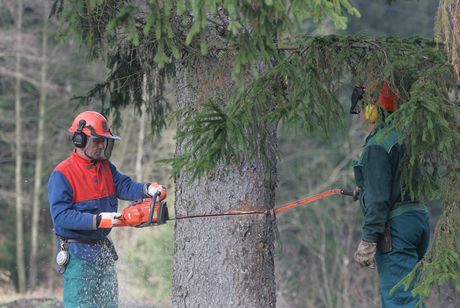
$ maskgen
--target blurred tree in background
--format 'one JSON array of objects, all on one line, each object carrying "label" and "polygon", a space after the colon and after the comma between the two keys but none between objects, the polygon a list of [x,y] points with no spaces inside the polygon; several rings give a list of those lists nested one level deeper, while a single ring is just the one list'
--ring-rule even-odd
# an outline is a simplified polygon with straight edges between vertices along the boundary
[{"label": "blurred tree in background", "polygon": [[[56,23],[48,20],[49,10],[49,1],[2,1],[0,5],[0,102],[1,132],[0,138],[1,156],[0,201],[4,213],[1,217],[0,268],[3,274],[18,283],[18,289],[24,291],[27,286],[30,291],[36,288],[37,280],[41,282],[40,288],[52,286],[55,274],[51,270],[54,246],[45,188],[48,176],[54,165],[69,153],[70,145],[67,141],[67,128],[77,107],[75,103],[69,102],[72,96],[83,91],[103,76],[100,66],[87,64],[70,42],[66,44],[58,41],[56,34]],[[15,175],[14,168],[16,160],[15,153],[19,143],[14,143],[15,137],[20,141],[22,162],[20,171],[21,197],[19,201],[15,192]],[[22,219],[24,237],[20,241],[16,240],[19,235],[15,227],[18,216]],[[14,246],[21,242],[22,264],[18,266]],[[18,27],[18,11],[22,12],[22,27]],[[23,210],[16,215],[15,209],[20,203]],[[19,109],[15,105],[15,97],[22,102]],[[17,111],[21,117],[19,122],[15,116]],[[15,43],[18,37],[20,32],[20,44]],[[13,92],[15,84],[20,86]],[[21,128],[18,136],[16,128]]]},{"label": "blurred tree in background", "polygon": [[[73,40],[58,41],[56,20],[50,19],[47,28],[44,21],[47,9],[44,1],[23,1],[22,50],[16,50],[17,24],[17,1],[1,1],[0,6],[0,145],[1,150],[0,203],[5,212],[0,218],[0,294],[8,274],[20,290],[16,257],[15,216],[14,169],[15,105],[13,88],[18,76],[15,66],[17,56],[21,57],[20,73],[22,108],[22,178],[25,257],[32,254],[31,237],[34,198],[38,197],[39,216],[37,267],[38,287],[51,289],[60,282],[52,271],[53,239],[45,191],[35,191],[39,135],[43,131],[43,187],[51,170],[71,149],[66,130],[78,110],[91,108],[105,113],[115,104],[119,107],[113,114],[112,120],[121,120],[117,132],[122,138],[114,152],[113,161],[122,171],[135,178],[145,180],[154,179],[167,184],[169,168],[152,163],[159,158],[171,156],[174,150],[174,131],[170,128],[160,137],[151,135],[145,118],[140,113],[150,115],[150,126],[157,130],[165,125],[161,110],[168,111],[175,90],[165,81],[174,74],[174,67],[168,59],[176,56],[168,28],[152,19],[143,24],[141,20],[131,21],[129,8],[121,11],[114,20],[106,20],[107,29],[112,30],[121,25],[126,25],[127,37],[121,47],[111,49],[107,63],[108,73],[99,62],[86,63],[87,53],[94,58],[99,50],[79,48],[80,43]],[[311,206],[295,209],[277,218],[281,245],[276,248],[282,255],[276,259],[277,303],[279,307],[371,307],[379,304],[376,273],[359,269],[353,262],[352,253],[360,236],[361,215],[357,205],[335,196]],[[352,187],[353,183],[349,161],[359,153],[366,133],[360,123],[348,118],[344,111],[344,129],[331,129],[327,138],[312,135],[311,130],[301,126],[294,134],[281,124],[279,136],[278,186],[275,203],[279,204],[336,186]],[[121,257],[119,263],[120,297],[123,303],[169,305],[170,299],[174,229],[170,225],[144,230],[114,230],[113,234]],[[389,6],[386,1],[362,1],[351,2],[363,14],[361,18],[350,18],[346,30],[335,30],[333,24],[339,20],[322,19],[320,28],[309,22],[303,22],[304,34],[366,34],[371,36],[432,37],[437,3],[429,0],[398,1]],[[196,28],[193,43],[185,47],[189,52],[180,60],[193,61],[207,49],[200,33],[203,29]],[[432,307],[458,306],[458,298],[452,296],[448,286],[441,289],[441,296],[435,295],[429,302]],[[358,79],[346,75],[334,90],[347,109],[351,85]],[[158,44],[145,49],[139,47],[149,23],[156,32]],[[136,69],[148,73],[153,80],[143,89],[142,77],[136,79],[128,73]],[[25,277],[31,287],[31,259],[25,258]],[[87,93],[83,100],[90,106],[78,106],[70,97]],[[40,102],[45,104],[44,129],[40,129]],[[85,39],[97,43],[98,36],[87,30]],[[211,97],[213,91],[203,91],[203,101]],[[244,64],[260,57],[252,55],[252,60],[239,59],[244,70]],[[150,104],[145,105],[145,93],[151,93]],[[246,47],[254,49],[249,36]],[[216,32],[225,31],[216,22]],[[440,206],[435,204],[433,212],[440,212]],[[45,82],[41,81],[45,66]],[[102,1],[88,1],[96,5]]]}]

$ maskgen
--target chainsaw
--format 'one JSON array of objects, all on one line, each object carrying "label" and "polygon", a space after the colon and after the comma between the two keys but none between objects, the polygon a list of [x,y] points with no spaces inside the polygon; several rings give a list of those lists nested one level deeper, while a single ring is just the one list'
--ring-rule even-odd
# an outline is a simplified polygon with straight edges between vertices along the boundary
[{"label": "chainsaw", "polygon": [[[154,195],[153,198],[145,198],[138,201],[134,202],[128,207],[123,210],[120,217],[117,222],[116,227],[126,227],[126,226],[139,228],[144,227],[160,225],[165,223],[170,220],[166,201],[156,202],[153,200],[157,200],[157,195]],[[297,207],[301,205],[311,203],[318,200],[326,198],[333,195],[343,195],[356,197],[357,192],[340,188],[336,188],[293,202],[280,206],[272,210],[275,215],[283,212],[289,209]]]},{"label": "chainsaw", "polygon": [[144,227],[160,225],[166,223],[169,219],[167,204],[165,201],[155,202],[158,196],[154,195],[153,198],[145,198],[138,201],[134,202],[128,207],[123,210],[120,217],[117,222],[116,227],[133,227],[140,228]]}]

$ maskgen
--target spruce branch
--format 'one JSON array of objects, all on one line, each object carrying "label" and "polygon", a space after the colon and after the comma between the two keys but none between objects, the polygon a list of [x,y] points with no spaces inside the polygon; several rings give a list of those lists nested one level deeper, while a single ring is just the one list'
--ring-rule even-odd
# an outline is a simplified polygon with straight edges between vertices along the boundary
[{"label": "spruce branch", "polygon": [[[339,87],[343,81],[343,76],[353,73],[358,81],[372,81],[369,91],[376,97],[378,86],[384,79],[395,85],[406,103],[390,119],[390,123],[403,132],[411,142],[407,144],[407,167],[403,171],[403,180],[412,194],[418,198],[429,198],[439,194],[439,182],[443,166],[448,159],[452,159],[451,151],[460,140],[457,132],[450,129],[449,125],[455,122],[458,115],[458,102],[449,102],[446,98],[455,85],[452,81],[452,71],[444,65],[446,60],[442,51],[437,50],[432,41],[417,38],[404,40],[393,38],[373,39],[360,36],[352,37],[332,36],[322,37],[306,37],[298,43],[299,49],[287,51],[278,57],[278,64],[268,68],[264,76],[256,76],[252,82],[240,85],[224,107],[220,111],[222,115],[215,119],[215,125],[219,125],[219,134],[225,135],[226,123],[230,118],[249,130],[243,136],[247,139],[231,138],[206,138],[210,143],[200,142],[194,143],[193,133],[206,134],[202,129],[209,128],[209,133],[217,129],[202,125],[200,112],[187,122],[188,146],[201,157],[211,158],[206,170],[196,171],[200,174],[207,174],[220,160],[228,161],[230,157],[238,157],[238,151],[246,151],[249,156],[264,159],[264,154],[256,149],[263,149],[263,138],[254,141],[248,137],[255,135],[250,129],[261,127],[262,121],[269,121],[276,126],[282,122],[285,126],[293,128],[299,126],[308,128],[311,132],[320,131],[327,135],[330,128],[340,126],[343,109],[336,96]],[[208,153],[218,141],[225,149],[237,149],[233,152],[228,151]],[[217,101],[211,98],[207,105],[217,107]],[[273,101],[276,102],[274,109],[269,107]],[[187,164],[187,160],[182,159],[183,167]],[[206,164],[194,165],[194,169]],[[193,129],[200,126],[201,130],[197,131]],[[253,145],[248,147],[244,143]],[[194,158],[190,157],[191,164]]]}]

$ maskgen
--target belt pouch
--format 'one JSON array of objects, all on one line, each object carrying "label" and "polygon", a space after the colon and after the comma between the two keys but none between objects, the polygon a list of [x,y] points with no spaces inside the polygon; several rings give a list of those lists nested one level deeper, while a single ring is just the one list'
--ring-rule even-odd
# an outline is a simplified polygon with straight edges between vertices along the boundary
[{"label": "belt pouch", "polygon": [[391,231],[390,224],[388,221],[385,225],[385,229],[384,233],[379,239],[377,243],[377,249],[383,254],[388,253],[392,251],[392,244]]},{"label": "belt pouch", "polygon": [[70,255],[68,251],[67,241],[63,239],[59,239],[59,247],[55,260],[55,264],[54,268],[57,273],[62,275],[65,271],[70,259]]}]

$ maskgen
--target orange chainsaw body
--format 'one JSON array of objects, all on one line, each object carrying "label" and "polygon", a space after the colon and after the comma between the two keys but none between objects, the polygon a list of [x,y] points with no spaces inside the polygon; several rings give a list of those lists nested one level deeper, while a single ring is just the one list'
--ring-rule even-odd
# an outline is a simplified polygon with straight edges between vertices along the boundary
[{"label": "orange chainsaw body", "polygon": [[118,227],[130,226],[131,227],[145,227],[153,225],[158,225],[163,224],[169,219],[168,214],[167,206],[166,202],[159,202],[153,203],[153,198],[146,198],[142,200],[134,203],[129,206],[122,211],[122,214],[118,221],[116,225]]}]

